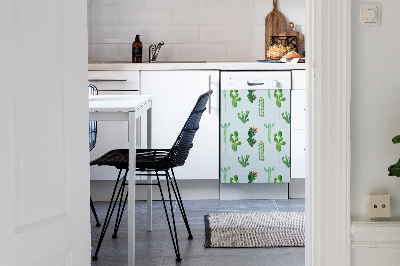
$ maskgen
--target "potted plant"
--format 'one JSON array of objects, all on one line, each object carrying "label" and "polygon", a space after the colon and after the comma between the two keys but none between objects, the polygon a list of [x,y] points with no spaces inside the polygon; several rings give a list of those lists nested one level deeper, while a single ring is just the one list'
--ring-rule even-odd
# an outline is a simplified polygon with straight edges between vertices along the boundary
[{"label": "potted plant", "polygon": [[[395,176],[400,177],[400,159],[399,159],[396,164],[391,165],[388,169],[389,173],[388,175],[391,176]],[[396,135],[392,140],[393,144],[400,143],[400,135]]]}]

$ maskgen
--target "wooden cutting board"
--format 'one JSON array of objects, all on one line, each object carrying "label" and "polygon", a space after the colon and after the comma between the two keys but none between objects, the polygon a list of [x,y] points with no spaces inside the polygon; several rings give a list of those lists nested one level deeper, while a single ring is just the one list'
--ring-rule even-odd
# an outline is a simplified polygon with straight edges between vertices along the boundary
[{"label": "wooden cutting board", "polygon": [[285,32],[282,32],[278,35],[281,36],[296,36],[297,38],[297,51],[295,52],[299,53],[301,51],[305,51],[304,48],[304,35],[301,33],[295,31],[294,28],[294,24],[295,23],[291,22],[289,24],[289,30]]},{"label": "wooden cutting board", "polygon": [[265,59],[267,59],[267,52],[269,48],[271,45],[271,36],[279,36],[280,33],[285,32],[286,32],[286,20],[284,16],[277,10],[277,1],[279,0],[273,0],[273,5],[274,7],[273,11],[268,14],[265,19]]}]

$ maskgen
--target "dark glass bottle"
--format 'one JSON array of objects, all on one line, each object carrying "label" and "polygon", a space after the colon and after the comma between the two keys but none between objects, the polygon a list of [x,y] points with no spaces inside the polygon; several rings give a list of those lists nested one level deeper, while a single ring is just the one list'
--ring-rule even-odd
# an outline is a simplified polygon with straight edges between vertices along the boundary
[{"label": "dark glass bottle", "polygon": [[132,62],[135,63],[142,63],[142,43],[140,40],[140,35],[136,35],[135,41],[133,42],[132,47]]}]

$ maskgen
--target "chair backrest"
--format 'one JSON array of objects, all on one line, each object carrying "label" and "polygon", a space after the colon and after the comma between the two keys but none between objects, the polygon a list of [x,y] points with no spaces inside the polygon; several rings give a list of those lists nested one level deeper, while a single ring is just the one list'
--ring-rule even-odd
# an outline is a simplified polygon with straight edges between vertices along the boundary
[{"label": "chair backrest", "polygon": [[[95,147],[97,136],[97,121],[89,121],[89,151],[90,151]],[[92,84],[88,84],[89,94],[90,95],[98,95],[98,91],[96,87]]]},{"label": "chair backrest", "polygon": [[188,156],[189,152],[193,145],[193,140],[195,134],[199,128],[199,123],[203,113],[206,109],[206,104],[210,96],[214,92],[210,90],[199,97],[196,103],[181,131],[165,160],[171,164],[165,167],[170,168],[183,165]]}]

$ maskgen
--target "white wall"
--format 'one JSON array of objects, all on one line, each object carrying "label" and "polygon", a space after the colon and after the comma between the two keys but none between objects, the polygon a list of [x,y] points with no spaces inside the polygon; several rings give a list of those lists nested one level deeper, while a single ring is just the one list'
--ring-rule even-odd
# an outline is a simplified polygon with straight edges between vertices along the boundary
[{"label": "white wall", "polygon": [[[113,0],[88,0],[89,54],[89,62],[124,61],[131,61],[131,46],[136,34],[140,34],[143,45],[143,61],[148,62],[148,46],[152,43],[157,43],[163,39],[165,43],[158,58],[159,61],[254,61],[258,59],[264,59],[265,18],[273,9],[273,0]],[[278,9],[286,18],[287,24],[291,21],[295,23],[295,30],[305,34],[305,0],[280,0],[278,4]]]},{"label": "white wall", "polygon": [[400,177],[389,177],[387,169],[389,165],[395,163],[400,156],[400,144],[395,145],[390,142],[392,138],[400,133],[400,84],[399,80],[400,68],[400,56],[398,52],[400,45],[400,32],[398,28],[398,12],[400,8],[400,1],[384,0],[379,1],[382,5],[382,21],[380,27],[363,27],[358,25],[358,4],[366,1],[358,0],[352,2],[352,89],[351,112],[351,214],[353,219],[366,216],[367,197],[368,193],[382,193],[391,195],[392,216],[400,217]]},{"label": "white wall", "polygon": [[[399,239],[400,213],[400,177],[388,177],[388,166],[396,162],[400,156],[400,144],[395,145],[391,143],[391,138],[400,133],[400,85],[399,81],[400,65],[400,56],[397,52],[400,45],[400,34],[398,28],[398,10],[400,10],[400,2],[391,0],[380,0],[382,7],[382,16],[381,27],[363,27],[358,25],[358,4],[366,1],[363,0],[352,0],[352,75],[351,124],[351,194],[352,241],[351,265],[359,266],[386,265],[399,265],[399,255],[400,243]],[[391,194],[392,219],[384,221],[366,222],[367,212],[367,197],[368,193],[385,194]]]}]

